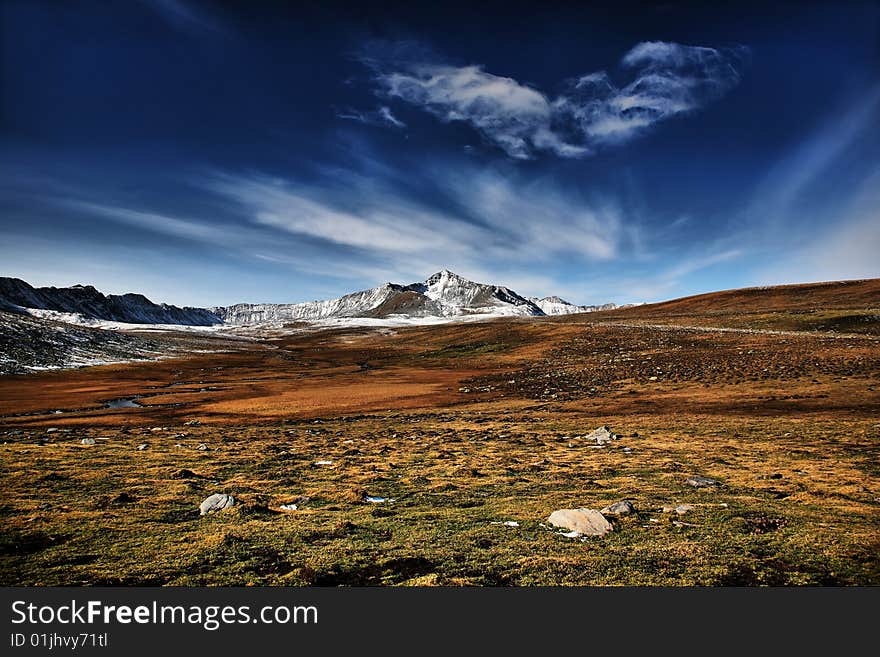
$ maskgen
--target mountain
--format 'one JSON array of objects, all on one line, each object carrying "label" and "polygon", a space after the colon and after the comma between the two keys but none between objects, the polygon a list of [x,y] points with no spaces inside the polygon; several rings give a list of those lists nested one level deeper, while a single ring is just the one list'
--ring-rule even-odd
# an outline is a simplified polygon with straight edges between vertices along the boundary
[{"label": "mountain", "polygon": [[422,282],[405,285],[390,283],[374,288],[354,293],[335,299],[294,304],[239,304],[231,306],[211,308],[211,312],[229,324],[248,324],[281,321],[314,320],[333,318],[386,318],[394,316],[404,316],[412,318],[472,316],[476,315],[497,316],[542,316],[546,313],[531,300],[521,296],[506,287],[476,283],[444,269]]},{"label": "mountain", "polygon": [[90,286],[78,285],[66,288],[46,287],[35,288],[18,278],[0,277],[0,309],[15,311],[30,309],[36,311],[49,311],[48,313],[32,312],[31,314],[53,317],[52,313],[71,313],[88,320],[99,320],[141,324],[164,324],[206,326],[220,323],[220,319],[208,310],[201,308],[179,307],[163,304],[156,304],[141,294],[105,295]]},{"label": "mountain", "polygon": [[582,306],[573,304],[557,296],[550,296],[542,298],[529,297],[530,301],[540,308],[545,315],[563,315],[576,313],[593,312],[607,310],[613,310],[619,307],[615,303],[610,303],[599,305]]},{"label": "mountain", "polygon": [[298,321],[314,321],[334,318],[405,319],[428,319],[466,317],[519,316],[530,317],[588,312],[615,308],[614,303],[603,306],[577,306],[558,297],[526,298],[506,287],[470,281],[448,270],[441,270],[424,281],[405,285],[389,283],[334,299],[292,304],[258,304],[244,303],[223,307],[204,308],[180,307],[154,303],[141,294],[104,295],[93,287],[80,285],[66,288],[46,287],[35,288],[20,279],[0,277],[0,309],[71,323],[92,325],[104,321],[138,324],[154,324],[208,326],[221,324],[244,325]]}]

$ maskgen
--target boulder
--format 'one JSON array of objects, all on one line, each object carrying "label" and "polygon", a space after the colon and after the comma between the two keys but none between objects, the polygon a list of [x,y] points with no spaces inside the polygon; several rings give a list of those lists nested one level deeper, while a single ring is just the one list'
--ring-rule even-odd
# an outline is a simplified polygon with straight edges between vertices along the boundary
[{"label": "boulder", "polygon": [[219,494],[214,494],[205,499],[199,506],[201,516],[203,516],[210,513],[223,510],[231,507],[235,505],[235,501],[232,495],[217,493]]},{"label": "boulder", "polygon": [[601,510],[601,514],[606,515],[610,515],[621,516],[633,514],[636,510],[632,503],[628,500],[622,500],[606,507]]},{"label": "boulder", "polygon": [[548,522],[554,526],[569,530],[578,536],[601,536],[613,531],[613,527],[603,515],[598,510],[584,508],[564,509],[554,511],[549,517]]},{"label": "boulder", "polygon": [[618,434],[614,434],[608,426],[604,426],[594,430],[586,436],[587,439],[593,441],[598,445],[603,445],[619,438]]},{"label": "boulder", "polygon": [[80,441],[82,445],[95,445],[96,443],[95,439],[93,438],[84,438]]}]

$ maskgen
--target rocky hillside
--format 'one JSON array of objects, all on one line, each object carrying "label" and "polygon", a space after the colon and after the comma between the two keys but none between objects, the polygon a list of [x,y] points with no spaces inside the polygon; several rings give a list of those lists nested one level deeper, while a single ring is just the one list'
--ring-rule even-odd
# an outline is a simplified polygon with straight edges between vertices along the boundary
[{"label": "rocky hillside", "polygon": [[167,324],[205,326],[220,323],[220,318],[204,308],[178,307],[171,305],[154,303],[141,294],[105,295],[91,286],[78,285],[66,288],[48,287],[35,288],[26,282],[16,278],[0,277],[0,308],[13,312],[22,308],[53,313],[73,314],[85,319],[141,324]]}]

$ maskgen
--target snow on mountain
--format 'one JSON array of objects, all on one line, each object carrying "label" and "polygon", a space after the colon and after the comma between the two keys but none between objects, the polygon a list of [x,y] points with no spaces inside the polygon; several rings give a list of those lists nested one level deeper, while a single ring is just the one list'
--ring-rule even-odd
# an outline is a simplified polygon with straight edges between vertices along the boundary
[{"label": "snow on mountain", "polygon": [[210,308],[211,312],[227,323],[246,324],[291,321],[311,321],[332,318],[387,318],[404,316],[421,318],[454,317],[479,315],[488,316],[540,316],[544,314],[533,302],[504,287],[477,283],[463,278],[446,269],[433,275],[423,282],[406,285],[387,283],[379,287],[351,294],[335,299],[294,304],[238,304],[227,307]]},{"label": "snow on mountain", "polygon": [[122,329],[135,325],[171,328],[188,326],[193,330],[211,327],[280,324],[287,322],[385,322],[423,323],[505,316],[543,316],[611,309],[615,304],[600,306],[577,306],[558,297],[526,298],[505,287],[471,281],[448,270],[441,270],[424,281],[405,285],[390,283],[333,299],[292,304],[242,303],[224,307],[202,308],[179,307],[154,303],[140,294],[104,295],[91,286],[79,285],[67,288],[46,287],[35,288],[20,279],[0,277],[0,309],[27,314],[53,321],[103,328]]},{"label": "snow on mountain", "polygon": [[239,324],[254,324],[284,321],[302,321],[317,320],[332,317],[352,317],[365,315],[385,302],[399,291],[401,287],[389,283],[382,286],[346,295],[336,299],[290,304],[255,304],[243,303],[225,307],[217,307],[208,309],[226,323]]},{"label": "snow on mountain", "polygon": [[545,315],[562,315],[576,313],[592,312],[604,310],[612,310],[619,307],[615,304],[611,303],[600,305],[596,305],[582,306],[573,304],[557,296],[551,296],[542,298],[529,297],[529,300],[539,307]]}]

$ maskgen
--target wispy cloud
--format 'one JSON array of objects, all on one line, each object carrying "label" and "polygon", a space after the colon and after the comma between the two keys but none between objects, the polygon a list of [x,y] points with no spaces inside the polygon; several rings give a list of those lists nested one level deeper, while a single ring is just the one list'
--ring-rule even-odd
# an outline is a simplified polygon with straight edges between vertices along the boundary
[{"label": "wispy cloud", "polygon": [[783,260],[768,263],[758,272],[758,280],[763,283],[800,282],[869,278],[880,277],[880,173],[880,165],[862,179],[850,202],[840,209],[840,215],[826,223],[826,227],[810,235],[803,245]]},{"label": "wispy cloud", "polygon": [[830,116],[823,124],[776,164],[754,191],[751,206],[747,212],[764,223],[774,226],[787,220],[795,207],[816,181],[827,174],[841,155],[858,143],[868,130],[875,129],[880,118],[880,83],[875,83]]},{"label": "wispy cloud", "polygon": [[182,31],[196,34],[209,32],[218,33],[223,33],[227,30],[222,26],[218,19],[202,6],[192,0],[141,0],[148,6],[157,13],[172,27]]},{"label": "wispy cloud", "polygon": [[341,119],[354,121],[368,125],[381,126],[391,126],[397,128],[405,128],[406,124],[395,116],[389,107],[385,106],[380,106],[376,110],[363,112],[352,108],[348,108],[337,113],[337,117]]},{"label": "wispy cloud", "polygon": [[660,274],[659,278],[670,283],[676,283],[682,278],[693,273],[707,268],[717,264],[733,260],[742,257],[745,253],[740,249],[730,249],[706,255],[699,256],[686,259]]},{"label": "wispy cloud", "polygon": [[564,192],[550,182],[515,179],[495,171],[468,167],[436,166],[422,172],[421,176],[437,181],[432,201],[426,201],[352,170],[336,169],[323,186],[311,185],[256,174],[242,175],[217,174],[203,183],[207,188],[236,202],[253,223],[387,257],[422,259],[439,255],[462,263],[544,261],[560,254],[600,261],[616,256],[624,222],[620,212],[611,202],[580,198]]},{"label": "wispy cloud", "polygon": [[392,44],[387,57],[376,55],[380,48],[373,46],[362,61],[372,69],[377,92],[382,97],[401,100],[421,108],[445,122],[461,121],[469,124],[512,158],[527,159],[542,151],[565,157],[584,157],[603,145],[628,140],[661,121],[694,111],[723,95],[738,83],[748,52],[745,47],[720,49],[661,42],[645,42],[637,45],[623,56],[621,66],[631,81],[619,87],[605,71],[591,73],[565,82],[562,92],[555,97],[514,79],[489,73],[480,65],[457,66],[430,60],[431,54],[407,55],[405,49]]},{"label": "wispy cloud", "polygon": [[203,207],[223,207],[223,216],[172,212],[114,194],[77,194],[66,186],[40,185],[41,202],[51,202],[79,215],[114,222],[235,256],[285,266],[309,274],[354,280],[349,287],[374,285],[386,281],[411,282],[445,266],[480,281],[505,283],[523,293],[541,295],[565,292],[575,301],[590,302],[559,278],[560,264],[593,267],[612,260],[628,247],[627,219],[612,199],[586,198],[549,180],[529,180],[514,174],[458,162],[423,164],[420,169],[392,170],[384,163],[379,177],[369,158],[352,161],[349,167],[320,168],[305,177],[278,177],[256,172],[205,171],[191,177],[188,184],[202,196]]}]

